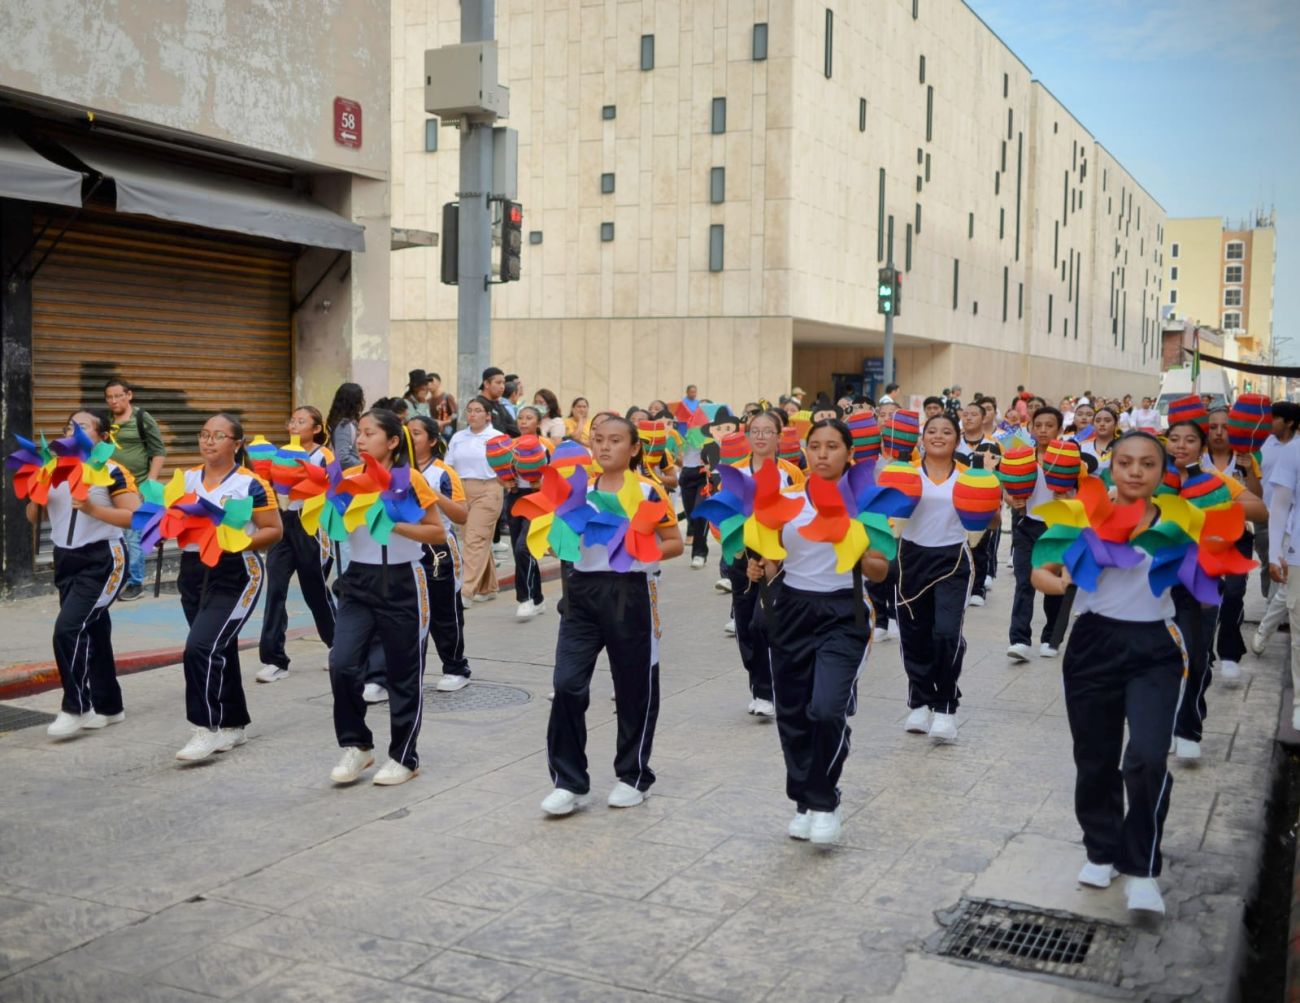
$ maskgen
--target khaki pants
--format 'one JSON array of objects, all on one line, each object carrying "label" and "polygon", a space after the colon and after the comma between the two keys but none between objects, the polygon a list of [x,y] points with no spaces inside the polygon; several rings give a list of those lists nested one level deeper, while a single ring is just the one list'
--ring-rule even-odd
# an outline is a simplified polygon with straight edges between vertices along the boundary
[{"label": "khaki pants", "polygon": [[462,533],[463,588],[462,595],[467,603],[476,594],[494,594],[499,590],[492,549],[492,542],[496,525],[502,509],[504,492],[500,480],[494,480],[467,479],[463,481],[468,507],[468,518]]}]

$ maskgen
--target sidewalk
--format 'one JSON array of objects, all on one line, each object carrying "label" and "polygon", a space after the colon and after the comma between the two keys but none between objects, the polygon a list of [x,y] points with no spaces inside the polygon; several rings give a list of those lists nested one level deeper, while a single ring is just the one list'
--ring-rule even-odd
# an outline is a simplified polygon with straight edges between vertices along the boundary
[{"label": "sidewalk", "polygon": [[[1279,638],[1263,659],[1249,659],[1239,688],[1213,687],[1202,764],[1176,765],[1165,845],[1166,920],[1133,926],[1124,909],[1122,888],[1084,892],[1073,882],[1083,856],[1072,808],[1073,775],[1057,658],[1011,669],[1004,656],[1011,584],[1004,569],[987,608],[969,610],[960,742],[948,748],[902,732],[905,687],[896,642],[877,646],[864,673],[844,782],[844,843],[826,851],[785,838],[789,809],[775,727],[745,714],[748,696],[711,571],[693,573],[677,560],[663,574],[662,705],[652,763],[659,777],[646,804],[623,812],[606,809],[614,729],[608,672],[598,667],[588,714],[594,805],[568,819],[544,819],[537,804],[550,788],[544,753],[555,614],[520,623],[506,599],[467,612],[467,641],[476,683],[456,694],[427,693],[419,777],[402,787],[333,789],[326,778],[336,759],[323,647],[295,641],[291,677],[271,686],[247,684],[254,721],[248,745],[206,764],[180,769],[171,756],[186,739],[180,681],[173,669],[126,677],[127,722],[65,743],[50,743],[40,726],[0,735],[0,760],[12,782],[0,788],[5,847],[0,857],[0,998],[7,1000],[291,1000],[842,1001],[857,1000],[1082,1001],[1104,998],[1230,1000],[1244,944],[1241,916],[1258,868],[1284,670]],[[1118,922],[1130,935],[1119,956],[1120,984],[1111,988],[961,963],[929,952],[944,913],[965,896],[1020,902]],[[59,698],[48,692],[15,704],[52,712]],[[381,747],[387,711],[370,711]]]}]

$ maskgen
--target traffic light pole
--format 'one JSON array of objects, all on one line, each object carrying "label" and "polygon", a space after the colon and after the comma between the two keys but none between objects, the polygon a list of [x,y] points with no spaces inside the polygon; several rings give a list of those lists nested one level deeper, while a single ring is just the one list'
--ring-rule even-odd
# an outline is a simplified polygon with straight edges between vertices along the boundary
[{"label": "traffic light pole", "polygon": [[[472,122],[462,127],[460,137],[458,284],[457,357],[457,399],[461,408],[478,393],[482,371],[491,364],[491,328],[489,275],[491,271],[491,204],[489,200],[493,169],[493,128],[491,122]],[[461,0],[461,43],[488,41],[494,38],[495,0]]]},{"label": "traffic light pole", "polygon": [[[894,358],[895,354],[894,333],[894,312],[885,314],[885,330],[883,356],[883,387],[895,381]],[[888,263],[888,267],[892,270],[894,266],[891,258]]]}]

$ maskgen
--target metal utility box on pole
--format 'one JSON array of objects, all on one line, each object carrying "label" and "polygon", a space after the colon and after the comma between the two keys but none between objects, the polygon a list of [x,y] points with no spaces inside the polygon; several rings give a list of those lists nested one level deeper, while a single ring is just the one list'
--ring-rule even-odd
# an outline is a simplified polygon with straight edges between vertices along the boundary
[{"label": "metal utility box on pole", "polygon": [[425,110],[459,127],[461,139],[457,223],[458,248],[456,273],[458,302],[457,399],[461,407],[478,392],[482,370],[491,364],[490,289],[491,276],[494,122],[509,113],[509,91],[497,81],[497,47],[494,40],[495,0],[461,0],[461,44],[425,51]]}]

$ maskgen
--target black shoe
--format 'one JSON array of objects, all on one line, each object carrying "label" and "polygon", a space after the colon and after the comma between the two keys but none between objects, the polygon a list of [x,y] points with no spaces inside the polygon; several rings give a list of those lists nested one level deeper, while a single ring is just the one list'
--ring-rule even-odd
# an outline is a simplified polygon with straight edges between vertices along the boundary
[{"label": "black shoe", "polygon": [[143,593],[143,586],[140,584],[128,584],[122,591],[119,596],[119,601],[130,601],[140,598]]}]

